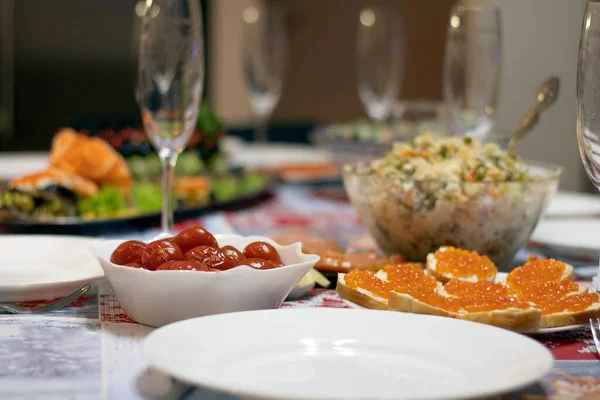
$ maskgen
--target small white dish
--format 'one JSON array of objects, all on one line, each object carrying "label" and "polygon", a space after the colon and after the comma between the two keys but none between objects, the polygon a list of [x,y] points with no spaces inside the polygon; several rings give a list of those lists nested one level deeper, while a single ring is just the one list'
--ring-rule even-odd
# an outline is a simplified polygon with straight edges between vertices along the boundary
[{"label": "small white dish", "polygon": [[220,246],[231,245],[240,249],[255,241],[264,241],[274,245],[286,266],[270,270],[258,270],[245,266],[236,267],[231,270],[216,272],[180,271],[151,271],[117,265],[110,262],[110,255],[123,240],[106,241],[92,247],[92,251],[98,258],[108,280],[111,284],[117,298],[129,317],[139,323],[156,327],[191,318],[230,312],[278,308],[297,283],[319,260],[319,256],[302,253],[301,244],[297,243],[287,246],[281,246],[266,237],[254,236],[245,237],[238,235],[214,235]]},{"label": "small white dish", "polygon": [[311,290],[315,287],[315,283],[314,282],[312,283],[307,285],[299,286],[295,286],[289,294],[286,299],[287,300],[297,300],[302,298],[303,297]]},{"label": "small white dish", "polygon": [[1,235],[0,240],[0,302],[10,302],[48,300],[66,296],[87,283],[104,278],[104,274],[96,259],[89,251],[89,246],[98,239],[93,238],[64,236],[42,235]]},{"label": "small white dish", "polygon": [[142,351],[151,366],[184,382],[246,398],[259,399],[382,399],[438,399],[476,398],[507,393],[535,382],[552,370],[553,358],[549,350],[529,337],[486,325],[441,317],[380,311],[313,308],[309,309],[289,309],[245,312],[199,318],[176,323],[152,332],[144,341]]}]

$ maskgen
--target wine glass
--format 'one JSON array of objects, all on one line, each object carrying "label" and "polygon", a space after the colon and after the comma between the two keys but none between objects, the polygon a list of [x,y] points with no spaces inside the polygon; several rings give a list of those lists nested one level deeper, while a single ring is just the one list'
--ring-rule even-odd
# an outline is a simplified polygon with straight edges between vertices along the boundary
[{"label": "wine glass", "polygon": [[367,114],[371,120],[378,122],[386,120],[391,114],[398,94],[402,73],[402,51],[401,20],[390,10],[378,7],[360,10],[356,50],[358,82],[358,93]]},{"label": "wine glass", "polygon": [[200,3],[198,0],[148,0],[149,8],[143,17],[139,52],[138,91],[138,100],[145,129],[160,158],[162,165],[162,209],[161,226],[163,235],[169,235],[173,229],[173,201],[172,197],[175,165],[179,155],[185,148],[196,126],[200,100],[203,92],[204,64],[202,26]]},{"label": "wine glass", "polygon": [[243,33],[243,70],[245,82],[248,90],[250,107],[257,124],[255,135],[255,140],[262,142],[267,141],[267,123],[280,99],[285,75],[287,55],[287,48],[286,18],[283,8],[271,1],[252,4],[247,7],[242,14],[244,24]]},{"label": "wine glass", "polygon": [[444,87],[444,97],[447,107],[448,127],[451,133],[458,136],[467,135],[483,141],[488,135],[493,126],[498,97],[501,69],[501,21],[499,8],[489,5],[466,6],[460,5],[452,8],[449,21],[446,43],[443,77]]},{"label": "wine glass", "polygon": [[587,2],[582,28],[579,50],[577,77],[577,130],[578,144],[582,161],[587,175],[595,186],[600,189],[600,77],[600,3],[594,2]]}]

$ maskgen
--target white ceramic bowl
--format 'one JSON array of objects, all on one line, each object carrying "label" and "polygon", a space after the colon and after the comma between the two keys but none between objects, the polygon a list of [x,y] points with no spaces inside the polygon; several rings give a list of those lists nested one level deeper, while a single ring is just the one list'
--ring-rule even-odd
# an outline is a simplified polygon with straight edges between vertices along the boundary
[{"label": "white ceramic bowl", "polygon": [[92,250],[98,259],[120,303],[130,318],[141,324],[157,327],[181,320],[222,313],[278,308],[297,283],[319,261],[319,256],[302,253],[300,242],[287,246],[281,246],[266,237],[229,235],[214,235],[220,246],[231,245],[241,250],[250,243],[257,241],[264,241],[273,245],[279,253],[285,266],[270,270],[257,270],[243,265],[230,270],[217,272],[179,271],[151,271],[117,265],[110,262],[111,253],[124,241],[118,240],[104,241],[92,246]]}]

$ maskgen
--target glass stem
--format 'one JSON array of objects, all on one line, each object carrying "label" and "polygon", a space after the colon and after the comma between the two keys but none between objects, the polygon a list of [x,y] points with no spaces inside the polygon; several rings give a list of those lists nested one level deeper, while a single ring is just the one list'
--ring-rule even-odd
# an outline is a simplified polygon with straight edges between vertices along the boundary
[{"label": "glass stem", "polygon": [[172,234],[174,225],[173,198],[175,173],[174,173],[177,160],[179,153],[171,149],[161,149],[159,155],[162,167],[162,203],[161,226],[162,232],[165,233]]},{"label": "glass stem", "polygon": [[262,117],[257,118],[255,133],[255,138],[254,138],[256,142],[264,143],[268,141],[268,118]]}]

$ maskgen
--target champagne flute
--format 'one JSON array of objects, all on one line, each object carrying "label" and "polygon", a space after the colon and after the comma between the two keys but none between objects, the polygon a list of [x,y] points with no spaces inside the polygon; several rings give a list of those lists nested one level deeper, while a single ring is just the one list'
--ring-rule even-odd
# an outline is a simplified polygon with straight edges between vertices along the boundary
[{"label": "champagne flute", "polygon": [[280,99],[285,75],[287,52],[287,38],[286,17],[283,9],[272,1],[256,2],[245,9],[242,16],[244,24],[243,33],[243,69],[245,81],[248,90],[250,107],[257,124],[255,135],[255,140],[262,142],[267,141],[267,123]]},{"label": "champagne flute", "polygon": [[444,98],[447,106],[448,128],[453,135],[467,135],[480,140],[485,139],[492,130],[497,105],[501,70],[501,24],[499,8],[489,5],[466,6],[460,4],[451,10],[448,28],[444,66]]},{"label": "champagne flute", "polygon": [[577,79],[577,135],[580,154],[586,173],[596,188],[600,189],[600,118],[599,114],[600,104],[600,3],[591,1],[587,3],[582,26],[579,49]]},{"label": "champagne flute", "polygon": [[398,94],[402,73],[402,51],[401,22],[392,11],[382,8],[366,8],[360,11],[356,49],[358,82],[358,93],[367,114],[371,120],[378,122],[386,120],[391,114]]},{"label": "champagne flute", "polygon": [[173,229],[173,198],[174,168],[179,155],[187,145],[196,125],[200,102],[203,90],[204,63],[202,27],[200,4],[199,0],[147,0],[148,9],[143,18],[139,53],[138,100],[145,129],[160,158],[162,166],[162,208],[161,227],[163,236],[170,235]]}]

